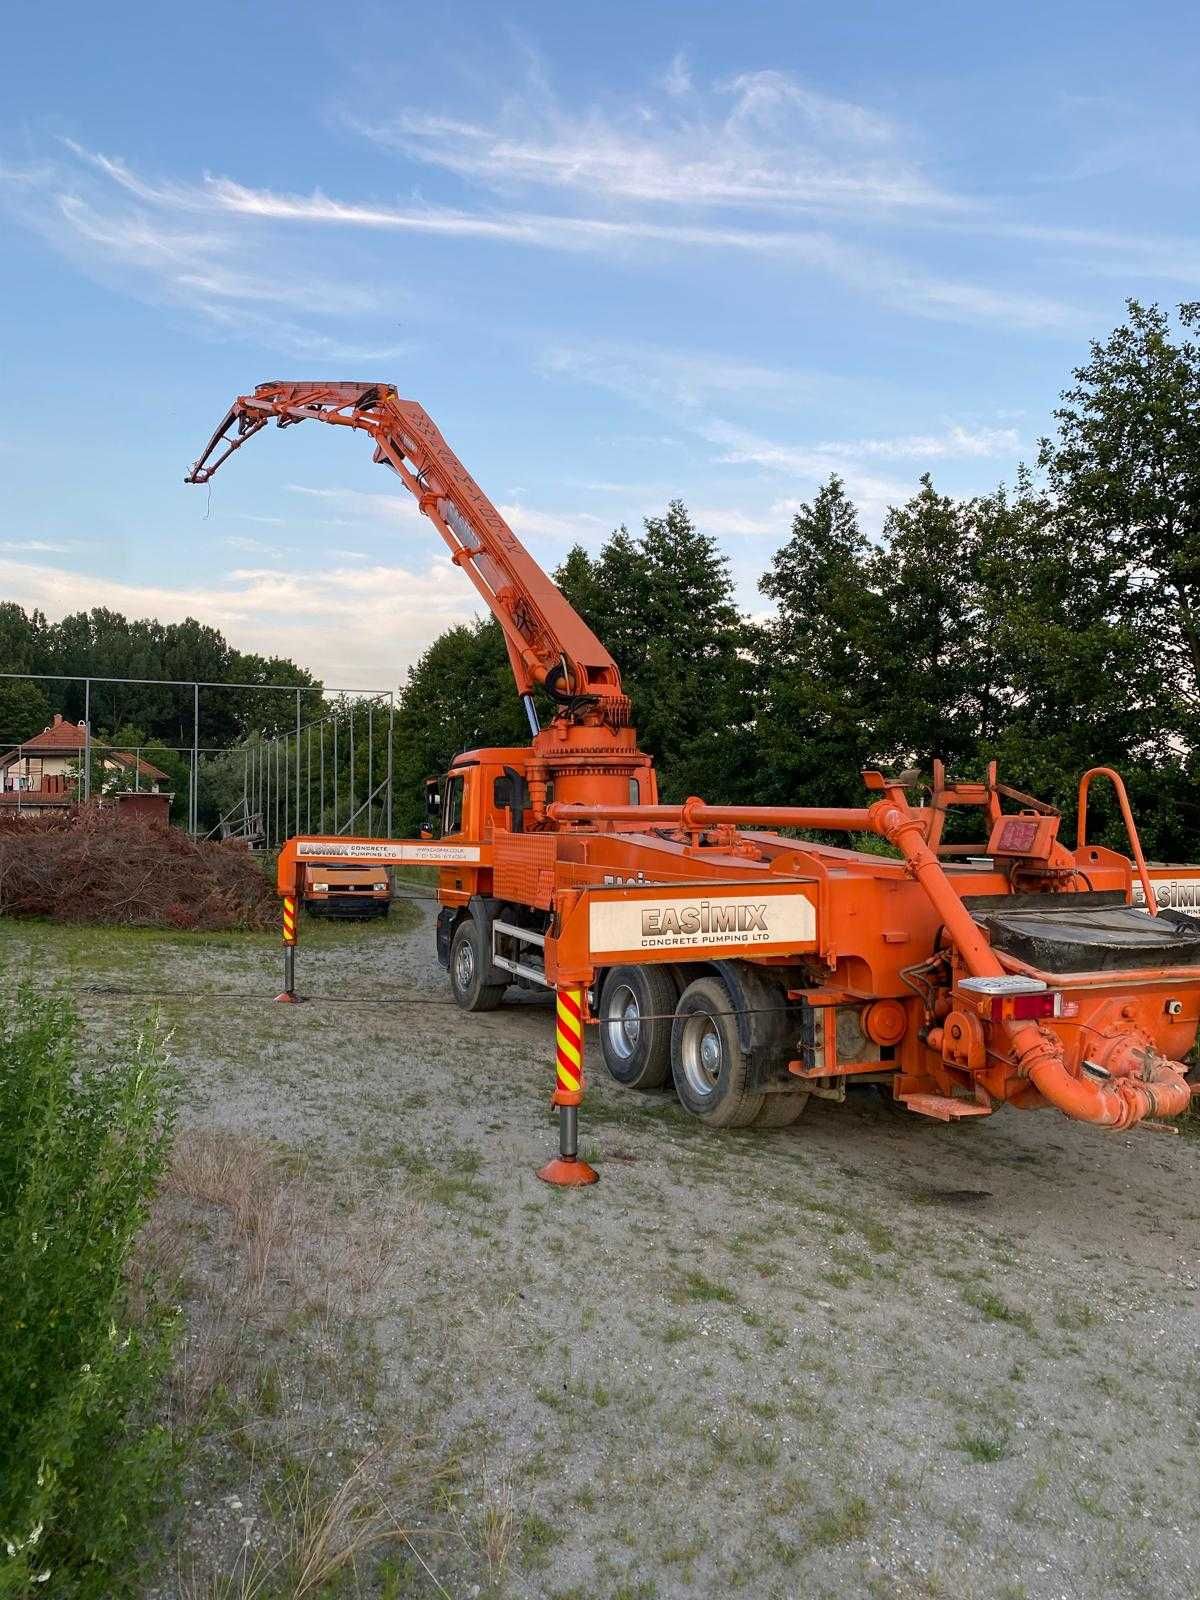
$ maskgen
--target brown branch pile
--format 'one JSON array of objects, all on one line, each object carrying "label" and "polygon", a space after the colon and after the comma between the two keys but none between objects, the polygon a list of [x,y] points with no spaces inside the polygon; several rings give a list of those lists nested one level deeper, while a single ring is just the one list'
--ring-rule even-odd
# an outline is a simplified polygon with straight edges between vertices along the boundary
[{"label": "brown branch pile", "polygon": [[0,817],[0,915],[42,916],[65,922],[213,930],[278,928],[278,897],[259,864],[241,846],[194,840],[185,831],[93,806],[81,806],[41,817]]}]

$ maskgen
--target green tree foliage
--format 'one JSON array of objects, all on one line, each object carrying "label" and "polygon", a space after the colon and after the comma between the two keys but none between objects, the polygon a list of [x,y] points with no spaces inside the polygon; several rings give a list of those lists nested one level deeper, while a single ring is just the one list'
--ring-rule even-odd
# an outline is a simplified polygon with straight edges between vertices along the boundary
[{"label": "green tree foliage", "polygon": [[[50,707],[76,722],[86,714],[83,678],[198,680],[206,683],[291,684],[319,687],[318,679],[289,660],[236,651],[218,630],[191,619],[167,625],[152,619],[129,619],[104,607],[70,615],[53,625],[39,612],[26,613],[18,604],[0,603],[0,655],[5,671],[47,675],[38,686]],[[88,707],[93,727],[113,729],[124,724],[136,726],[162,745],[191,745],[193,717],[193,694],[162,683],[94,683]],[[295,726],[295,699],[286,693],[221,690],[206,689],[201,700],[201,744],[227,744],[258,728],[273,734]],[[0,678],[0,741],[8,704]],[[318,695],[307,694],[302,709],[309,715]]]},{"label": "green tree foliage", "polygon": [[8,678],[0,680],[0,754],[4,753],[7,746],[25,741],[48,726],[52,717],[51,704],[42,685],[34,681]]},{"label": "green tree foliage", "polygon": [[664,799],[680,799],[710,788],[713,771],[720,770],[726,797],[749,798],[755,791],[752,725],[750,631],[735,606],[729,566],[713,537],[696,528],[683,502],[675,500],[661,517],[646,518],[641,536],[631,536],[623,526],[610,537],[594,561],[576,546],[557,575],[561,588],[614,656],[634,705],[641,747],[655,757]]},{"label": "green tree foliage", "polygon": [[444,772],[455,755],[479,746],[521,745],[529,740],[529,727],[515,690],[503,638],[499,625],[491,619],[454,627],[439,637],[411,669],[396,717],[394,783],[396,828],[399,833],[414,833],[424,821],[423,786],[424,778]]},{"label": "green tree foliage", "polygon": [[[1181,306],[1179,338],[1167,313],[1130,302],[1128,322],[1091,350],[1056,412],[1057,435],[1040,446],[1041,481],[1022,468],[1013,486],[963,501],[946,495],[926,475],[907,502],[892,508],[877,539],[866,538],[844,486],[835,476],[798,513],[760,583],[773,614],[754,628],[738,615],[720,550],[677,501],[636,535],[618,528],[595,557],[574,548],[556,575],[562,589],[616,657],[633,701],[640,742],[657,760],[664,795],[843,804],[860,799],[862,766],[929,769],[937,757],[958,775],[977,775],[995,758],[1005,779],[1072,811],[1078,773],[1094,763],[1116,764],[1127,776],[1150,849],[1179,858],[1200,852],[1200,351],[1192,337],[1200,305]],[[441,767],[456,746],[524,737],[499,634],[488,627],[454,631],[435,644],[413,676],[401,721],[420,749],[408,770]],[[1099,793],[1095,823],[1119,844],[1122,831]]]},{"label": "green tree foliage", "polygon": [[866,582],[870,548],[840,479],[835,476],[794,516],[790,537],[775,554],[758,587],[775,605],[775,615],[760,628],[756,642],[760,686],[756,741],[760,759],[759,796],[765,802],[796,804],[829,802],[831,793],[850,794],[859,784],[859,771],[875,755],[880,698],[873,642],[883,618],[882,603]]}]

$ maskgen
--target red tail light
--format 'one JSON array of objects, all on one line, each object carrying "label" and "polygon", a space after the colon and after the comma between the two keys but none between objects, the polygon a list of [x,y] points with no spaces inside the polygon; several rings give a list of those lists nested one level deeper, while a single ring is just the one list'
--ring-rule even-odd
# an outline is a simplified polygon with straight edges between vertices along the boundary
[{"label": "red tail light", "polygon": [[1041,993],[1020,994],[1007,997],[997,996],[992,999],[992,1021],[999,1021],[1004,1019],[1021,1020],[1033,1020],[1060,1015],[1061,994],[1050,991]]}]

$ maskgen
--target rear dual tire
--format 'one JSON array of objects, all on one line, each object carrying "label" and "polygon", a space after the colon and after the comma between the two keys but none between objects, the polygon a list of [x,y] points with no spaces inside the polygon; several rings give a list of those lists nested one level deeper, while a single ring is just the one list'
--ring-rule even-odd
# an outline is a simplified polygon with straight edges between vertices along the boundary
[{"label": "rear dual tire", "polygon": [[756,1127],[764,1130],[785,1127],[797,1120],[807,1104],[807,1093],[768,1093],[755,1083],[750,1058],[740,1039],[736,1011],[727,988],[717,976],[703,976],[692,982],[680,997],[672,1029],[671,1050],[672,1074],[681,1105],[704,1123],[713,1128]]}]

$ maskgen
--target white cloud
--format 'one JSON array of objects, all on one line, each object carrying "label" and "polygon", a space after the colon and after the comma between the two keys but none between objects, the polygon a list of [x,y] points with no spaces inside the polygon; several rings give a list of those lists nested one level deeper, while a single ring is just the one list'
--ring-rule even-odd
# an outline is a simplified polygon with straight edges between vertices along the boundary
[{"label": "white cloud", "polygon": [[806,375],[767,367],[754,362],[733,360],[710,353],[680,352],[647,345],[606,341],[583,341],[552,346],[541,355],[539,365],[544,374],[585,380],[642,404],[665,404],[695,408],[715,396],[737,395],[756,398],[812,392],[816,382]]},{"label": "white cloud", "polygon": [[[307,253],[278,243],[269,230],[281,224],[411,232],[494,241],[532,248],[603,254],[640,249],[705,249],[765,256],[834,276],[875,299],[936,320],[1001,322],[1032,328],[1074,326],[1077,314],[1051,298],[939,278],[821,229],[762,227],[758,221],[667,219],[655,182],[647,178],[644,193],[602,195],[607,214],[584,216],[519,211],[493,212],[421,205],[397,206],[341,200],[316,191],[306,197],[250,187],[229,178],[207,178],[201,183],[149,182],[116,160],[69,144],[74,166],[50,163],[19,169],[0,165],[0,196],[17,215],[90,276],[150,302],[185,307],[212,331],[317,359],[384,360],[405,352],[405,343],[349,340],[341,330],[312,325],[352,317],[393,326],[396,304],[407,305],[410,297],[389,287],[386,308],[376,286],[358,282],[348,270],[329,281],[306,270]],[[760,74],[737,80],[731,124],[758,127],[787,113],[859,147],[878,139],[867,114]],[[687,177],[680,179],[679,209],[750,208],[753,172],[744,198]],[[668,144],[658,157],[665,184],[680,160]],[[777,205],[764,199],[758,210],[831,210],[826,206]],[[857,220],[865,214],[861,195],[851,208]],[[759,173],[764,197],[773,188]]]},{"label": "white cloud", "polygon": [[673,98],[679,98],[692,92],[693,86],[689,63],[683,51],[677,51],[660,81],[665,92]]},{"label": "white cloud", "polygon": [[395,495],[362,491],[343,487],[315,487],[290,483],[285,486],[287,492],[303,496],[326,503],[333,509],[351,513],[358,520],[389,522],[404,521],[411,522],[424,521],[416,502],[407,492]]},{"label": "white cloud", "polygon": [[[89,277],[146,303],[176,308],[198,318],[205,330],[248,339],[294,354],[362,359],[396,353],[403,347],[365,345],[319,325],[383,316],[377,291],[347,274],[328,280],[308,270],[301,253],[272,250],[261,230],[224,216],[202,185],[146,182],[121,162],[64,141],[70,158],[17,167],[0,162],[0,203]],[[396,293],[389,294],[388,319]]]},{"label": "white cloud", "polygon": [[[794,477],[813,490],[835,473],[842,479],[867,528],[880,527],[890,507],[904,503],[912,493],[913,483],[885,477],[859,465],[852,457],[822,447],[785,445],[759,437],[748,430],[715,419],[702,427],[703,436],[723,449],[718,461],[732,465],[750,465]],[[790,497],[776,501],[771,509],[776,515],[788,517],[800,509],[803,497]]]},{"label": "white cloud", "polygon": [[517,504],[500,504],[496,509],[522,541],[538,537],[554,540],[587,541],[611,532],[610,522],[589,513],[561,513],[549,512]]},{"label": "white cloud", "polygon": [[34,539],[0,541],[0,551],[16,553],[66,553],[79,548],[79,541],[54,542]]},{"label": "white cloud", "polygon": [[402,110],[392,121],[357,126],[365,135],[413,160],[443,168],[503,192],[526,187],[575,192],[589,198],[687,207],[714,206],[777,210],[862,211],[962,211],[970,208],[967,201],[938,189],[902,149],[898,128],[866,107],[817,93],[782,71],[748,72],[715,87],[698,103],[681,57],[661,84],[667,98],[661,103],[632,100],[621,107],[564,108],[541,88],[507,97],[493,124],[443,115]]},{"label": "white cloud", "polygon": [[255,567],[234,570],[218,580],[193,586],[127,582],[20,561],[0,559],[0,592],[26,607],[39,607],[53,619],[78,610],[104,605],[130,616],[153,616],[168,622],[195,616],[220,629],[240,649],[287,655],[335,687],[384,688],[398,684],[407,668],[442,631],[475,615],[471,591],[448,560],[439,557],[420,570],[380,563],[351,567],[334,564],[277,571]]},{"label": "white cloud", "polygon": [[293,547],[272,544],[254,538],[239,536],[226,536],[222,542],[229,548],[242,553],[281,559],[294,553]]},{"label": "white cloud", "polygon": [[851,458],[867,457],[890,460],[939,460],[955,458],[984,459],[1013,456],[1020,450],[1020,438],[1015,428],[969,427],[952,423],[943,433],[825,442],[813,447],[818,454]]}]

